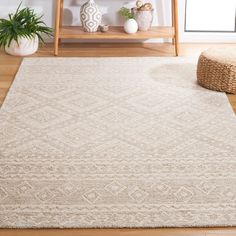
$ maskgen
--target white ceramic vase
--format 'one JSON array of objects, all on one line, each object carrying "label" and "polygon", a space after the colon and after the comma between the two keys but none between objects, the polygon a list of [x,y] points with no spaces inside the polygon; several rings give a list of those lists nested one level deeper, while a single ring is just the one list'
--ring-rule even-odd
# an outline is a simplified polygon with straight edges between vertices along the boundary
[{"label": "white ceramic vase", "polygon": [[132,19],[128,19],[125,23],[124,25],[124,29],[126,33],[131,34],[133,34],[137,32],[138,30],[138,25],[136,21],[137,20]]},{"label": "white ceramic vase", "polygon": [[101,23],[102,16],[97,5],[94,1],[95,0],[88,0],[86,3],[81,6],[80,13],[80,17],[82,26],[84,31],[87,32],[95,32],[99,29],[98,28]]},{"label": "white ceramic vase", "polygon": [[11,42],[9,48],[7,45],[5,48],[6,53],[7,53],[14,56],[27,56],[33,54],[38,50],[39,40],[37,34],[34,38],[30,39],[23,37],[19,38],[18,43],[14,40]]}]

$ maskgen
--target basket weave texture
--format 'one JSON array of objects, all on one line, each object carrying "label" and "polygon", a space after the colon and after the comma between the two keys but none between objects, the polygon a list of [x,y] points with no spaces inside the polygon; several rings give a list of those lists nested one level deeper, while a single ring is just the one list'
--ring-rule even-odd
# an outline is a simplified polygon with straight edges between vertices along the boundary
[{"label": "basket weave texture", "polygon": [[199,58],[197,70],[197,78],[198,82],[201,86],[212,90],[236,94],[236,46],[231,48],[223,48],[209,49],[201,54]]}]

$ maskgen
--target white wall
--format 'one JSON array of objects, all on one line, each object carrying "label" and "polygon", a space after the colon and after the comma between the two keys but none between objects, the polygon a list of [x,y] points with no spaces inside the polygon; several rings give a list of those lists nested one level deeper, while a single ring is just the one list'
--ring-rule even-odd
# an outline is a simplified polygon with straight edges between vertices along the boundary
[{"label": "white wall", "polygon": [[[96,2],[99,6],[103,14],[103,18],[104,22],[113,25],[122,25],[122,20],[116,12],[123,6],[135,6],[135,0],[128,0],[124,1],[120,0],[96,0]],[[44,14],[44,19],[49,26],[53,26],[54,18],[55,4],[56,0],[23,0],[23,5],[26,5],[35,8],[40,12]],[[86,0],[65,0],[64,15],[64,23],[68,25],[76,25],[80,24],[79,13],[79,9],[82,4],[86,2]],[[144,2],[152,2],[153,5],[157,12],[155,15],[153,25],[161,24],[167,24],[170,22],[170,18],[169,9],[167,9],[170,5],[170,1],[164,0],[144,0]],[[6,16],[8,12],[14,10],[21,1],[22,0],[0,0],[0,17]]]},{"label": "white wall", "polygon": [[[103,15],[103,23],[111,25],[120,25],[124,24],[122,19],[117,12],[123,5],[128,7],[130,6],[131,7],[135,6],[135,1],[131,1],[113,0],[114,1],[108,0],[96,0],[97,5],[98,4]],[[71,25],[80,25],[79,8],[85,1],[83,0],[72,1],[68,0],[65,4],[64,13],[65,24]],[[152,3],[155,9],[159,9],[158,15],[156,14],[155,13],[153,25],[163,24],[167,24],[168,20],[168,15],[163,15],[164,10],[165,12],[165,8],[168,5],[164,5],[163,2],[166,3],[168,2],[165,0],[159,0],[155,2],[155,0],[151,0]]]},{"label": "white wall", "polygon": [[[122,6],[132,7],[135,6],[135,0],[96,0],[97,5],[98,4],[103,15],[103,23],[111,25],[123,25],[123,19],[119,16],[118,11]],[[48,26],[54,26],[55,8],[56,0],[23,0],[23,5],[32,7],[40,14],[44,14],[43,20],[45,21]],[[171,21],[170,6],[170,1],[164,0],[144,0],[144,2],[151,2],[156,10],[154,17],[153,25],[169,25]],[[63,24],[68,25],[80,25],[80,18],[79,16],[80,6],[87,1],[85,0],[64,0],[64,17]],[[6,17],[9,12],[14,12],[17,6],[22,0],[0,0],[0,17]]]},{"label": "white wall", "polygon": [[[29,6],[34,8],[37,12],[44,15],[43,19],[47,25],[52,26],[54,25],[55,9],[55,0],[0,0],[0,17],[6,17],[8,13],[14,11],[19,3],[23,1],[23,5]],[[229,34],[211,33],[188,33],[184,32],[185,0],[179,0],[179,19],[180,41],[183,42],[236,42],[236,34],[234,33]],[[103,14],[103,22],[112,25],[122,25],[123,21],[120,17],[117,12],[122,6],[131,6],[131,7],[135,5],[135,0],[96,0],[96,2],[99,6]],[[154,26],[159,25],[170,25],[171,20],[170,7],[171,0],[142,0],[145,2],[152,2],[156,12],[153,23]],[[79,12],[79,7],[87,0],[65,0],[64,17],[64,24],[69,25],[80,25]],[[146,42],[159,42],[164,40],[146,40]]]}]

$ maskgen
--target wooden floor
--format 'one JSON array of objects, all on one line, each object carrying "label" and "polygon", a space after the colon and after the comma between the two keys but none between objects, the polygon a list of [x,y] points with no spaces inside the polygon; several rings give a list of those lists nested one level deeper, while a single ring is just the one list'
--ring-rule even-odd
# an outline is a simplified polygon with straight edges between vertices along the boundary
[{"label": "wooden floor", "polygon": [[[173,229],[175,228],[167,229],[71,229],[67,230],[61,229],[43,229],[39,230],[21,229],[17,230],[9,229],[0,229],[0,236],[236,236],[236,227],[228,227],[226,228],[185,228]],[[125,57],[128,56],[132,57],[143,56],[174,56],[174,49],[172,45],[168,44],[144,44],[138,43],[136,44],[62,44],[59,55],[65,57],[91,57],[96,56],[100,57],[102,56],[106,57],[113,56]],[[0,105],[2,104],[22,60],[22,58],[14,57],[6,55],[3,51],[0,51]],[[180,56],[195,56],[200,54],[200,52],[212,46],[217,47],[229,47],[233,44],[216,45],[210,44],[184,44],[180,46]],[[46,45],[35,54],[34,57],[46,57],[53,56],[53,45]],[[236,113],[236,95],[228,95],[230,103]]]}]

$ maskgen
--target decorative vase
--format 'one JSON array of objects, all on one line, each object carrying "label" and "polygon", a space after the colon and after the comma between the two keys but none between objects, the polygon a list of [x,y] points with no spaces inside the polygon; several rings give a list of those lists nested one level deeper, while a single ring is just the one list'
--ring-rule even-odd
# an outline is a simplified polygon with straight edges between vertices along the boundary
[{"label": "decorative vase", "polygon": [[12,40],[9,47],[7,45],[5,48],[5,52],[11,55],[16,56],[27,56],[33,54],[38,50],[39,40],[37,35],[33,38],[28,39],[30,38],[21,37],[18,39],[18,43],[14,40]]},{"label": "decorative vase", "polygon": [[136,21],[137,20],[132,19],[128,19],[125,23],[124,25],[124,29],[126,33],[131,34],[133,34],[137,32],[138,30],[138,25]]},{"label": "decorative vase", "polygon": [[153,20],[153,9],[151,10],[141,10],[133,9],[133,10],[135,17],[136,22],[137,20],[138,26],[138,30],[143,31],[148,31],[151,27]]},{"label": "decorative vase", "polygon": [[98,7],[94,1],[95,0],[88,0],[86,3],[81,6],[80,13],[81,23],[84,31],[87,32],[95,32],[97,31],[99,26],[101,23],[102,16],[100,12]]}]

